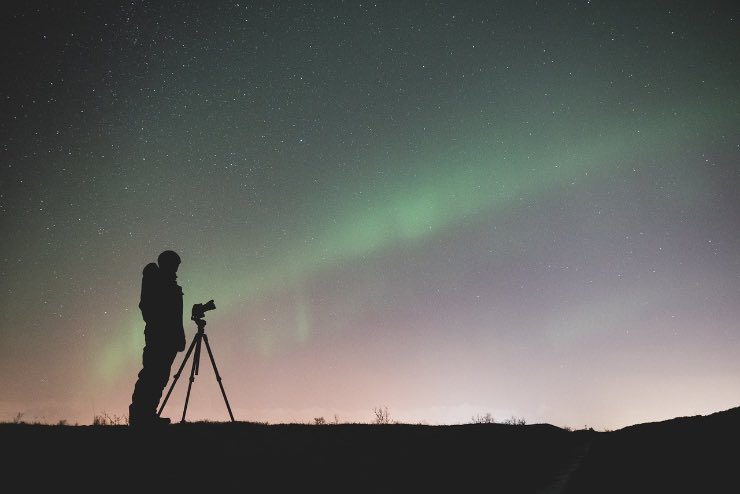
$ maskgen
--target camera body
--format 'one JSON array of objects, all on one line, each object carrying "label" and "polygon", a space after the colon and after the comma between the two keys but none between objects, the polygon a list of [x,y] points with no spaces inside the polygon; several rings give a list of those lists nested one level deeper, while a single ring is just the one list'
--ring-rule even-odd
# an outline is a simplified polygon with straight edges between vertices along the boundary
[{"label": "camera body", "polygon": [[216,308],[214,301],[211,300],[206,303],[202,304],[194,304],[192,308],[191,315],[191,319],[194,320],[203,318],[205,316],[205,312],[212,310]]}]

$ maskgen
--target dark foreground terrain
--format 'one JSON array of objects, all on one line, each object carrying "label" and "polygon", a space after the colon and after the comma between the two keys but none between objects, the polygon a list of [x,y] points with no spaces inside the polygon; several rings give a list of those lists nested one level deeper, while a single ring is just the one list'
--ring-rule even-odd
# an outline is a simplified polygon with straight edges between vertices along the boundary
[{"label": "dark foreground terrain", "polygon": [[740,492],[740,407],[705,416],[683,417],[661,422],[634,425],[617,431],[598,434],[577,470],[570,476],[567,492],[571,494],[602,493],[719,493]]},{"label": "dark foreground terrain", "polygon": [[337,425],[266,425],[246,423],[179,423],[148,432],[122,426],[67,426],[0,424],[0,443],[3,449],[3,482],[27,493],[43,489],[138,489],[188,492],[198,489],[261,492],[425,493],[434,492],[573,493],[636,492],[730,492],[720,486],[738,486],[740,408],[708,416],[684,418],[658,423],[639,425],[612,432],[568,431],[549,425],[527,425],[477,424],[450,426],[341,424]]}]

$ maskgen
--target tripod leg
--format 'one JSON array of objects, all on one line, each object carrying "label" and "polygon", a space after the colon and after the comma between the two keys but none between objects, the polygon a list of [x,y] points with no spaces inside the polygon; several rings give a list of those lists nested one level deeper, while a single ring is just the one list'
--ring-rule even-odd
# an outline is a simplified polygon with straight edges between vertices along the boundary
[{"label": "tripod leg", "polygon": [[204,332],[203,337],[205,341],[207,350],[212,364],[217,381],[219,385],[232,422],[235,422],[224,388],[222,384],[222,380],[217,368],[208,340],[207,336]]},{"label": "tripod leg", "polygon": [[197,374],[197,370],[199,366],[199,362],[201,342],[202,337],[206,335],[200,333],[196,334],[197,342],[193,361],[192,365],[191,370],[187,392],[185,401],[181,422],[185,422],[185,418],[190,395],[193,382],[194,382],[194,375]]},{"label": "tripod leg", "polygon": [[173,381],[156,415],[161,415],[162,412],[171,394],[176,383],[179,378],[184,367],[194,348],[196,341],[198,335],[196,334],[192,341],[190,346],[184,357],[182,362],[178,370],[174,376]]}]

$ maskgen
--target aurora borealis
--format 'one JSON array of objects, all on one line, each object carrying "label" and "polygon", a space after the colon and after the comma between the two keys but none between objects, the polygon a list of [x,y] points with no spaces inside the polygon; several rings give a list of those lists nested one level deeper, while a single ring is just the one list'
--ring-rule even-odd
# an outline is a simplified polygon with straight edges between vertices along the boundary
[{"label": "aurora borealis", "polygon": [[[474,415],[513,416],[563,426],[608,428],[720,410],[740,405],[740,88],[738,9],[729,2],[522,1],[239,2],[11,2],[3,7],[3,73],[0,97],[0,210],[4,235],[0,268],[4,302],[0,317],[0,418],[88,423],[98,414],[125,416],[141,360],[144,325],[137,307],[142,268],[166,248],[179,252],[188,344],[195,330],[188,308],[214,298],[217,309],[207,314],[207,331],[234,415],[244,421],[373,421],[373,408],[387,406],[393,420],[439,424],[467,423]],[[187,413],[190,419],[226,420],[227,412],[209,364],[203,357]],[[187,377],[183,375],[164,413],[179,420]]]}]

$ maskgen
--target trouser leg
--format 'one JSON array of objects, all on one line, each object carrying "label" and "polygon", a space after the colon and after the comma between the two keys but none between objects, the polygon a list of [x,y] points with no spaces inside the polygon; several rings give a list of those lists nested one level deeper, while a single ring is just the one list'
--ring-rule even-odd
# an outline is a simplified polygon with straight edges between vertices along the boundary
[{"label": "trouser leg", "polygon": [[129,411],[130,415],[149,417],[156,415],[156,409],[170,376],[171,368],[177,352],[169,349],[146,345],[143,352],[143,366],[139,373],[132,397],[132,402]]}]

